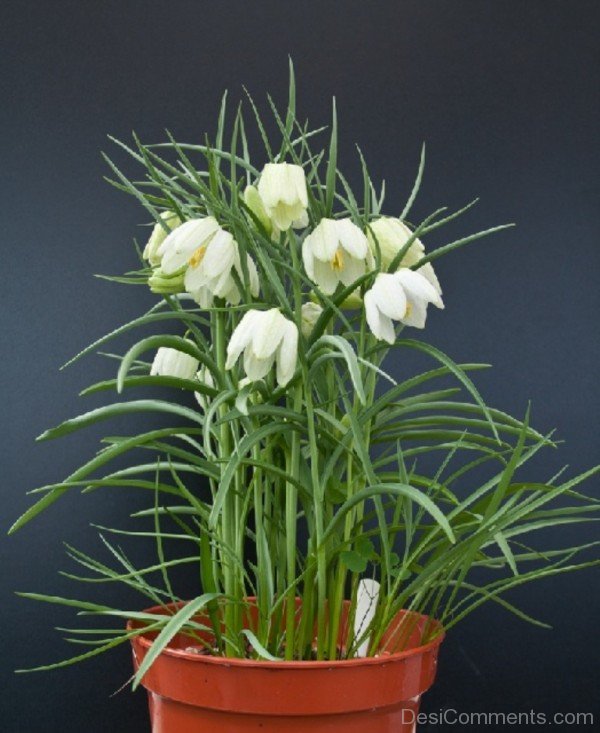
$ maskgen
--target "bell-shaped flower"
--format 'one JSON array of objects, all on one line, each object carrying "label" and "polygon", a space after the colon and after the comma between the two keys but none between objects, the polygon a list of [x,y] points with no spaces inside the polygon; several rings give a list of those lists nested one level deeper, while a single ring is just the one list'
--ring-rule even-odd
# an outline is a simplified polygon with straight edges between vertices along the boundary
[{"label": "bell-shaped flower", "polygon": [[284,163],[267,163],[263,170],[258,185],[258,192],[268,215],[277,229],[283,232],[295,223],[304,219],[308,203],[306,181],[303,168],[299,165]]},{"label": "bell-shaped flower", "polygon": [[[396,218],[388,217],[383,217],[371,223],[367,236],[374,255],[376,251],[376,241],[379,246],[381,258],[381,267],[383,271],[387,270],[396,256],[414,234],[405,223]],[[422,242],[417,238],[412,243],[399,264],[397,269],[402,267],[409,268],[418,263],[425,255],[425,248]],[[440,284],[431,263],[426,263],[417,270],[431,283],[441,296],[442,290]]]},{"label": "bell-shaped flower", "polygon": [[298,330],[296,324],[284,317],[277,307],[266,311],[248,310],[233,332],[227,348],[226,369],[231,369],[242,353],[245,373],[251,382],[264,378],[276,362],[276,375],[278,384],[283,387],[290,381],[295,371],[297,360]]},{"label": "bell-shaped flower", "polygon": [[179,217],[173,211],[165,211],[160,214],[160,217],[168,229],[160,223],[156,223],[146,244],[142,254],[143,258],[149,262],[152,267],[158,267],[161,263],[161,258],[158,254],[159,248],[170,232],[177,228],[181,223]]},{"label": "bell-shaped flower", "polygon": [[[212,305],[214,297],[222,298],[232,304],[239,304],[241,297],[238,286],[233,275],[234,270],[243,283],[244,277],[238,245],[231,234],[221,228],[212,216],[188,221],[180,226],[165,239],[158,252],[162,257],[161,270],[167,275],[184,270],[184,288],[201,306],[207,308]],[[247,254],[246,259],[249,289],[254,298],[259,294],[259,282],[256,266]]]},{"label": "bell-shaped flower", "polygon": [[204,251],[216,232],[220,230],[219,223],[211,216],[189,220],[182,224],[169,234],[159,247],[157,253],[161,260],[161,268],[166,275],[172,274],[187,266],[191,258],[200,251]]},{"label": "bell-shaped flower", "polygon": [[378,339],[386,341],[391,344],[395,342],[395,331],[393,321],[399,321],[406,325],[421,328],[425,326],[428,304],[431,303],[440,309],[444,307],[441,297],[433,285],[421,274],[405,267],[395,273],[382,273],[378,274],[373,285],[364,298],[367,322],[371,331]]},{"label": "bell-shaped flower", "polygon": [[183,379],[193,379],[198,369],[199,361],[194,357],[176,349],[165,347],[160,347],[157,351],[150,370],[150,375],[155,376],[166,376],[175,377]]},{"label": "bell-shaped flower", "polygon": [[322,306],[316,303],[310,302],[304,303],[301,308],[301,331],[304,337],[309,338],[318,319],[323,311]]},{"label": "bell-shaped flower", "polygon": [[[244,278],[238,244],[229,232],[219,229],[213,236],[208,244],[201,246],[190,258],[184,279],[185,288],[202,307],[210,307],[214,297],[224,298],[228,303],[236,305],[240,302],[241,296],[237,283],[233,275],[234,270],[243,283]],[[250,294],[256,297],[259,291],[259,284],[258,273],[252,259],[246,254],[246,260]]]},{"label": "bell-shaped flower", "polygon": [[332,295],[340,282],[347,287],[363,275],[372,265],[373,260],[366,236],[349,218],[338,220],[324,218],[304,241],[302,251],[304,265],[307,275],[327,295]]}]

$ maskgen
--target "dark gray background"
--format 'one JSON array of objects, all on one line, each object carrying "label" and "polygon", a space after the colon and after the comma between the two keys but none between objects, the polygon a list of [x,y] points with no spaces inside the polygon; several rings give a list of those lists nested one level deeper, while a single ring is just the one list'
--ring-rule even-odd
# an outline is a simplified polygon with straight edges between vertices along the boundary
[{"label": "dark gray background", "polygon": [[[0,118],[2,227],[2,463],[3,529],[31,503],[24,491],[61,478],[94,452],[101,430],[37,446],[32,441],[43,429],[100,402],[75,396],[84,385],[111,374],[112,365],[93,357],[59,374],[58,366],[92,339],[141,312],[151,299],[140,289],[118,287],[93,278],[91,273],[119,273],[136,263],[131,241],[146,217],[133,201],[106,186],[99,148],[107,149],[106,132],[126,139],[134,128],[145,141],[159,141],[166,125],[182,140],[197,141],[213,124],[222,89],[239,98],[243,83],[259,98],[266,88],[283,102],[288,52],[297,64],[300,109],[317,125],[328,120],[331,95],[337,95],[342,128],[343,167],[357,180],[352,143],[359,141],[375,176],[388,179],[388,211],[398,213],[410,189],[422,140],[428,142],[428,166],[415,213],[422,217],[440,205],[457,207],[480,195],[481,205],[447,235],[452,238],[498,223],[515,220],[519,227],[444,260],[437,267],[445,290],[446,312],[432,316],[425,338],[457,359],[492,362],[496,369],[477,378],[486,400],[520,416],[531,397],[535,424],[544,431],[556,426],[567,444],[544,460],[542,479],[566,462],[575,470],[589,467],[597,456],[598,272],[598,2],[537,1],[247,2],[68,1],[3,3]],[[61,609],[14,598],[12,589],[78,596],[87,590],[55,574],[58,568],[72,569],[60,546],[63,539],[83,549],[100,549],[88,522],[118,525],[139,499],[113,492],[67,497],[17,536],[2,540],[2,732],[147,731],[143,693],[110,696],[129,676],[129,653],[124,649],[77,667],[41,675],[14,676],[12,669],[56,660],[70,652],[51,627],[73,622]],[[494,608],[484,608],[445,641],[438,683],[426,699],[425,710],[593,710],[598,690],[597,575],[589,573],[554,580],[514,593],[512,600],[556,626],[554,633],[532,628]],[[89,596],[127,604],[123,590],[90,588]],[[564,545],[595,536],[591,529],[564,532]],[[114,433],[135,428],[135,422],[113,427]],[[391,365],[401,375],[403,363]]]}]

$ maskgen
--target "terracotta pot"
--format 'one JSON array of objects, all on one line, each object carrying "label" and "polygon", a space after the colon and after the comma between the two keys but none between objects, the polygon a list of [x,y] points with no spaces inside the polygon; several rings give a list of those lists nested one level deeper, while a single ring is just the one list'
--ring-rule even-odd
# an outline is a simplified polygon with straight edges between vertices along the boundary
[{"label": "terracotta pot", "polygon": [[[272,662],[205,656],[185,651],[194,641],[182,634],[178,635],[155,661],[141,682],[148,692],[152,733],[343,733],[413,733],[421,696],[434,682],[439,647],[444,635],[438,624],[423,616],[400,611],[381,643],[398,638],[398,630],[405,635],[402,651],[382,654],[378,657],[333,661]],[[137,669],[157,634],[135,636],[132,641],[134,664]],[[422,644],[421,639],[426,624],[438,633],[432,641]],[[164,613],[164,608],[154,607],[148,613]],[[344,629],[347,613],[347,603],[341,625]],[[130,622],[129,628],[135,628],[137,622]],[[202,615],[197,620],[207,621]]]}]

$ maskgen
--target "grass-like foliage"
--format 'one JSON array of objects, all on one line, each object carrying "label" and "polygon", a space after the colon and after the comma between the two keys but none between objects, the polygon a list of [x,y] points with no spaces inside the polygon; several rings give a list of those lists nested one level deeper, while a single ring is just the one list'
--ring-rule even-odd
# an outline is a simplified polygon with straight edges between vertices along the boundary
[{"label": "grass-like foliage", "polygon": [[[507,591],[522,584],[596,564],[595,558],[575,559],[588,545],[539,551],[529,546],[542,529],[594,520],[599,502],[580,493],[580,484],[598,469],[567,479],[559,475],[533,482],[519,477],[523,465],[554,442],[522,421],[486,405],[471,378],[484,364],[461,364],[414,335],[424,324],[428,303],[442,307],[441,290],[431,262],[506,227],[498,226],[463,237],[426,253],[420,239],[462,216],[471,205],[453,213],[440,208],[418,223],[409,216],[423,176],[424,150],[413,189],[403,209],[383,217],[385,186],[374,185],[361,152],[362,190],[353,190],[338,167],[336,112],[330,126],[314,130],[297,118],[293,70],[287,108],[282,114],[269,97],[265,122],[250,95],[232,112],[223,98],[216,135],[195,143],[117,143],[141,168],[140,180],[132,180],[108,157],[111,185],[136,198],[155,227],[137,270],[109,280],[150,286],[158,301],[149,311],[94,342],[74,359],[106,348],[112,340],[151,327],[156,334],[139,338],[122,357],[115,378],[88,387],[86,394],[101,392],[116,400],[49,429],[40,439],[54,439],[96,423],[133,414],[163,416],[165,426],[107,440],[99,452],[64,481],[35,490],[37,501],[14,525],[14,532],[69,492],[120,489],[146,493],[149,507],[135,515],[139,528],[102,530],[107,557],[101,561],[68,546],[68,553],[87,573],[74,578],[86,583],[122,583],[142,594],[141,607],[164,605],[161,615],[24,592],[27,597],[73,607],[81,615],[114,619],[111,626],[66,631],[71,642],[88,645],[85,652],[47,669],[91,657],[128,640],[141,629],[124,632],[124,620],[133,618],[159,634],[135,682],[178,631],[207,643],[202,631],[214,630],[210,653],[234,657],[292,660],[351,658],[367,640],[369,655],[381,652],[385,630],[401,608],[428,614],[449,629],[488,600],[540,626],[504,597]],[[344,648],[338,646],[342,605],[350,599],[352,620],[361,579],[380,583],[374,618],[364,629],[350,623]],[[156,557],[145,567],[134,567],[123,552],[105,538],[113,533],[156,540]],[[168,604],[178,601],[170,571],[184,564],[198,584],[197,597],[176,612]],[[388,353],[399,362],[411,351],[432,362],[428,371],[393,379],[384,369]],[[161,399],[135,399],[136,389],[161,388]],[[259,163],[250,160],[248,136],[262,145]],[[185,557],[171,552],[172,542],[190,549]],[[112,462],[127,455],[130,465],[115,470]],[[248,604],[256,604],[255,623],[248,624]]]}]

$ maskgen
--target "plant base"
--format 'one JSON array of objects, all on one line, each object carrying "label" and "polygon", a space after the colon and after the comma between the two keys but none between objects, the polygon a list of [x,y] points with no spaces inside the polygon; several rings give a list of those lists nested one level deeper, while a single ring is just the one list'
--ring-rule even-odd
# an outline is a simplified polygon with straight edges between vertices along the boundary
[{"label": "plant base", "polygon": [[[434,682],[438,653],[443,636],[439,626],[425,617],[400,611],[383,640],[397,639],[398,630],[410,628],[410,635],[403,645],[403,650],[378,657],[318,662],[268,662],[205,656],[186,652],[191,640],[181,635],[159,656],[143,679],[143,685],[148,690],[152,733],[338,733],[413,733],[421,696]],[[150,634],[135,637],[132,643],[135,666],[139,665],[153,640]],[[422,644],[421,640],[426,624],[439,632],[432,641]],[[148,612],[165,612],[157,607]]]}]

